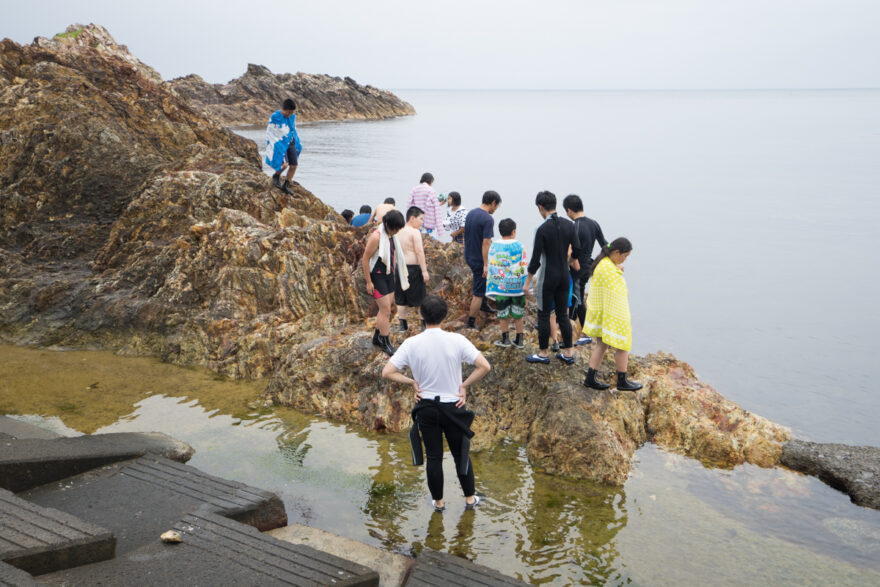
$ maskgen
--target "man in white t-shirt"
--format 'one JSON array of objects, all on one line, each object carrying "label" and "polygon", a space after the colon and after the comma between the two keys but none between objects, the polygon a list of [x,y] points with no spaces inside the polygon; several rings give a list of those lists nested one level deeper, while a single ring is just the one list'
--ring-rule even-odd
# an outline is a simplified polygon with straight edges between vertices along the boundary
[{"label": "man in white t-shirt", "polygon": [[[406,339],[389,359],[382,372],[383,377],[396,382],[411,385],[415,391],[416,403],[413,413],[425,446],[427,483],[433,500],[434,511],[444,511],[442,459],[444,434],[454,458],[459,479],[465,496],[467,510],[474,507],[481,501],[475,493],[474,474],[467,451],[472,434],[470,427],[474,413],[464,409],[467,389],[486,375],[492,369],[487,360],[465,336],[442,330],[441,324],[448,311],[446,302],[438,296],[430,295],[425,298],[419,310],[426,324],[426,330],[422,333]],[[475,365],[475,369],[467,379],[462,381],[461,362]],[[401,371],[408,366],[414,377],[408,377]]]}]

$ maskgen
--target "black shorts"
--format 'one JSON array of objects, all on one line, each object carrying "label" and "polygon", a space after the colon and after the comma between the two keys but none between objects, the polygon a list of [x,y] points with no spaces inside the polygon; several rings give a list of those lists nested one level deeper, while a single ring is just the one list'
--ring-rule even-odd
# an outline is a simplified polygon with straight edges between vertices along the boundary
[{"label": "black shorts", "polygon": [[403,306],[416,307],[420,306],[426,295],[426,285],[419,265],[407,265],[409,288],[406,290],[401,289],[400,279],[395,278],[395,303],[399,306]]},{"label": "black shorts", "polygon": [[469,264],[473,274],[473,285],[472,292],[475,297],[485,297],[486,291],[486,278],[483,274],[483,266],[481,265],[478,267]]},{"label": "black shorts", "polygon": [[295,147],[293,141],[288,147],[286,154],[286,160],[290,166],[298,166],[298,154]]},{"label": "black shorts", "polygon": [[395,279],[393,273],[388,273],[384,264],[381,259],[375,263],[373,271],[369,274],[374,287],[374,291],[373,295],[375,299],[394,293],[395,289]]}]

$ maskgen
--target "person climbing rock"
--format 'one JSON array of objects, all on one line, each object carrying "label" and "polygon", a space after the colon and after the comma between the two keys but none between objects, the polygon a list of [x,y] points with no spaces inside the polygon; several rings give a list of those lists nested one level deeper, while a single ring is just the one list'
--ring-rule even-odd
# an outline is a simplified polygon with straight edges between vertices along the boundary
[{"label": "person climbing rock", "polygon": [[[293,99],[288,98],[283,101],[281,109],[272,114],[266,131],[267,137],[265,163],[275,170],[273,177],[273,185],[286,194],[293,195],[290,185],[298,165],[298,160],[302,147],[295,125],[296,115],[296,105]],[[281,174],[286,169],[287,171],[285,181],[281,183]]]}]

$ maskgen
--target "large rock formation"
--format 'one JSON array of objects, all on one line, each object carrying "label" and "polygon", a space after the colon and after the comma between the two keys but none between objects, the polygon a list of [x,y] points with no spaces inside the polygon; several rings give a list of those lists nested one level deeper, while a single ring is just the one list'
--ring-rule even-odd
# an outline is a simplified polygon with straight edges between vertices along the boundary
[{"label": "large rock formation", "polygon": [[269,69],[261,65],[249,64],[246,73],[226,84],[210,84],[195,74],[175,79],[170,82],[175,91],[210,117],[230,126],[265,125],[269,117],[280,105],[285,98],[293,98],[297,104],[297,121],[360,119],[381,119],[415,114],[414,108],[388,91],[361,85],[348,76],[344,78],[302,73],[273,74]]},{"label": "large rock formation", "polygon": [[[201,115],[125,51],[103,44],[88,30],[77,34],[21,46],[9,40],[0,41],[0,284],[0,341],[24,344],[106,347],[132,354],[154,354],[177,364],[202,365],[234,378],[268,378],[267,394],[275,401],[373,429],[400,430],[410,425],[411,391],[378,377],[386,358],[369,344],[372,305],[358,263],[367,231],[346,226],[335,212],[297,184],[293,198],[270,189],[254,146]],[[585,391],[580,367],[527,365],[519,352],[490,345],[498,330],[493,326],[470,336],[496,368],[474,392],[470,405],[478,412],[476,449],[506,436],[524,443],[535,466],[549,472],[619,483],[625,479],[633,450],[648,440],[721,467],[749,461],[766,467],[776,463],[787,431],[730,403],[697,380],[689,366],[663,354],[633,359],[633,374],[647,385],[639,394]],[[471,278],[458,248],[429,241],[426,248],[432,275],[430,287],[451,301],[450,328],[461,328]],[[587,351],[579,350],[578,365],[585,365]]]}]

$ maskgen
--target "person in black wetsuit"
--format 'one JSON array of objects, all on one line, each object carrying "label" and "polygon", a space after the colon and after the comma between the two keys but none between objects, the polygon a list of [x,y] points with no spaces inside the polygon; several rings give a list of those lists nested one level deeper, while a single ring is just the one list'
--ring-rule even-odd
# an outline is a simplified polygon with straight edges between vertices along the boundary
[{"label": "person in black wetsuit", "polygon": [[555,305],[556,318],[563,338],[562,351],[555,356],[568,365],[574,364],[571,323],[568,317],[569,267],[580,270],[579,259],[581,252],[581,246],[574,223],[565,218],[560,218],[556,212],[556,196],[548,191],[542,191],[536,195],[536,204],[539,212],[545,220],[536,231],[531,261],[528,266],[528,275],[524,290],[528,291],[533,282],[538,309],[538,321],[539,353],[525,357],[527,362],[549,364],[550,317]]},{"label": "person in black wetsuit", "polygon": [[[603,234],[600,225],[594,220],[584,215],[582,200],[578,195],[572,194],[565,197],[563,201],[563,207],[568,217],[575,223],[581,247],[581,253],[578,259],[580,266],[579,270],[571,269],[575,295],[577,299],[576,305],[572,308],[579,323],[579,331],[583,329],[586,312],[585,286],[590,276],[590,268],[592,264],[592,251],[597,241],[602,248],[606,247],[608,243]],[[591,338],[584,335],[576,341],[575,345],[590,344]]]}]

